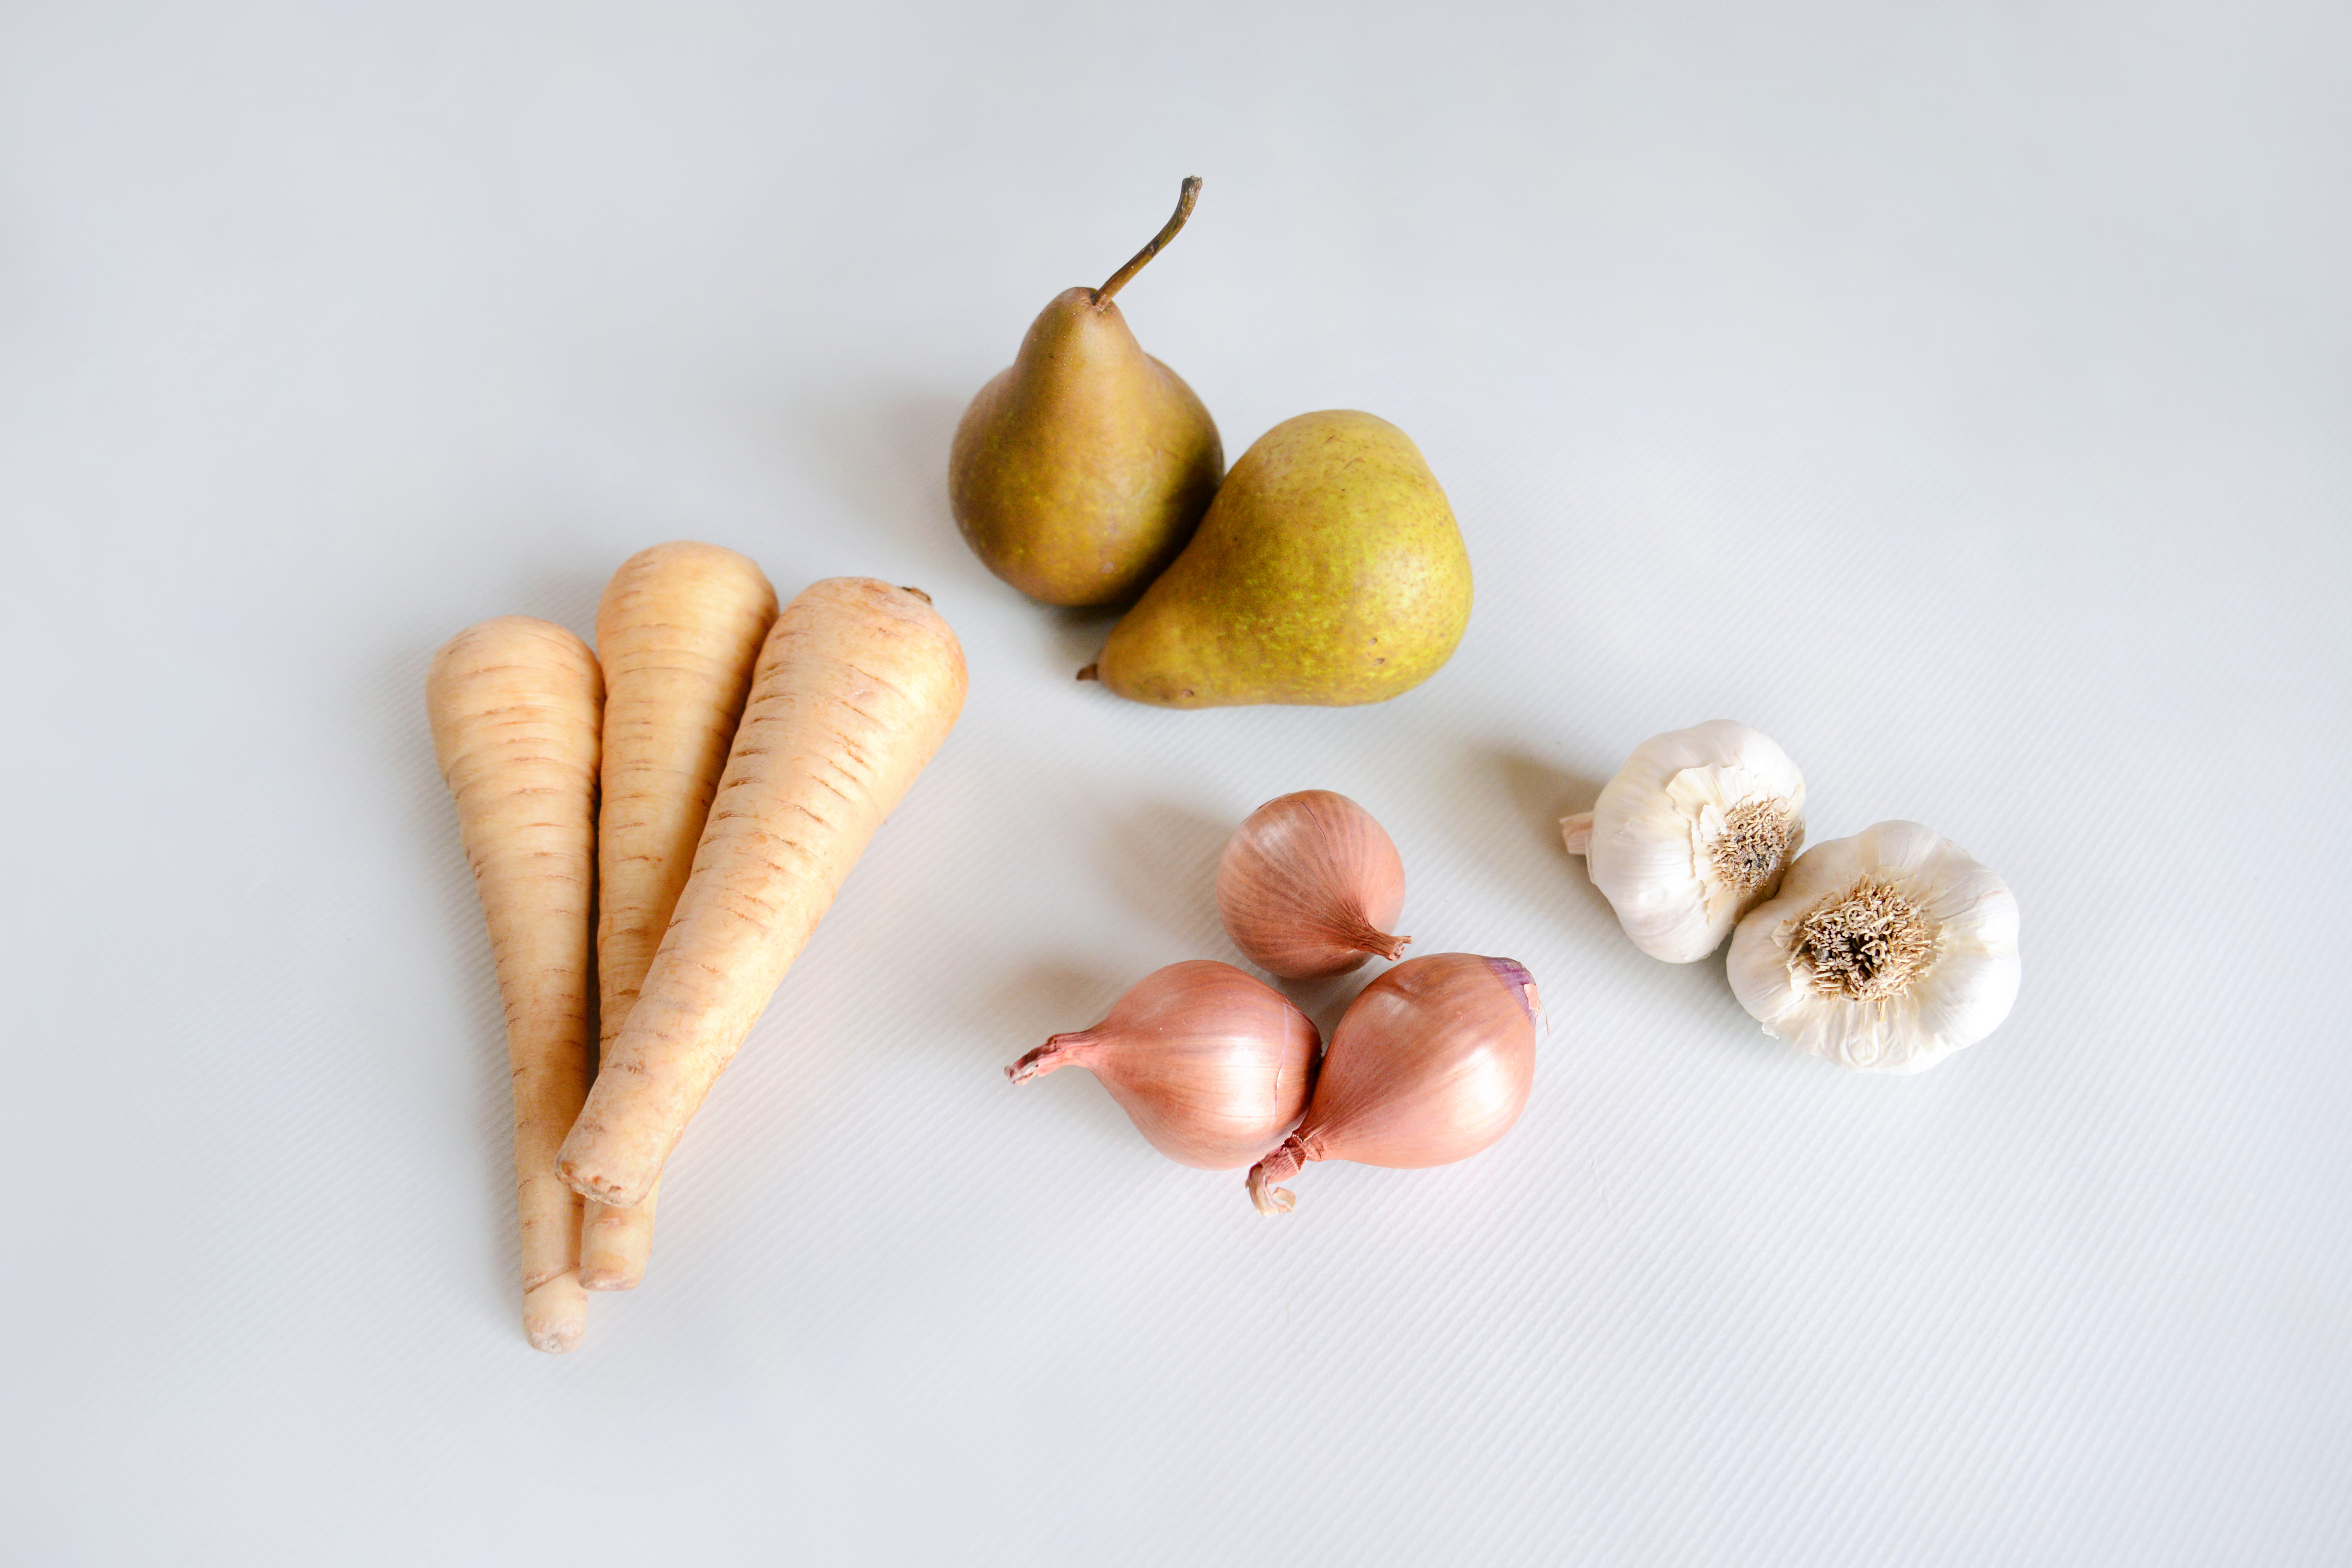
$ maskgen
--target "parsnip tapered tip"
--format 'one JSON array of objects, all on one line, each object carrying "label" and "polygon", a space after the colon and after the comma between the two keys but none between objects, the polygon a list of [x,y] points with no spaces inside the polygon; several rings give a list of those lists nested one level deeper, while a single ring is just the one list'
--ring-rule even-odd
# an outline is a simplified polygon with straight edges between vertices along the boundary
[{"label": "parsnip tapered tip", "polygon": [[583,1267],[580,1282],[583,1290],[594,1292],[624,1291],[633,1289],[643,1281],[645,1265],[643,1260],[635,1260],[629,1264],[617,1264],[603,1267]]},{"label": "parsnip tapered tip", "polygon": [[583,1289],[597,1292],[634,1289],[643,1279],[651,1249],[656,1196],[651,1196],[635,1208],[614,1208],[592,1202],[583,1205],[579,1276]]},{"label": "parsnip tapered tip", "polygon": [[567,1272],[525,1293],[523,1300],[523,1325],[527,1340],[534,1349],[551,1353],[566,1353],[579,1347],[584,1336],[588,1299],[576,1275]]},{"label": "parsnip tapered tip", "polygon": [[616,1208],[631,1208],[642,1202],[650,1191],[655,1178],[647,1178],[633,1185],[618,1178],[608,1177],[588,1169],[580,1162],[560,1159],[556,1167],[558,1177],[572,1190],[594,1202]]}]

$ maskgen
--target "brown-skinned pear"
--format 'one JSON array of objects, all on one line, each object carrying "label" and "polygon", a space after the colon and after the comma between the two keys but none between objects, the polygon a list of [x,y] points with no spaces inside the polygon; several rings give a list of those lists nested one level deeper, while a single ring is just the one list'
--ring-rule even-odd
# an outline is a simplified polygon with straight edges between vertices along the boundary
[{"label": "brown-skinned pear", "polygon": [[1415,445],[1399,428],[1365,412],[1327,411],[1297,416],[1267,432],[1234,465],[1190,544],[1112,630],[1097,664],[1078,672],[1134,700],[1177,709],[1261,703],[1349,706],[1383,700],[1422,683],[1447,661],[1466,627],[1473,593],[1468,558],[1448,501]]},{"label": "brown-skinned pear", "polygon": [[1215,424],[1191,388],[1166,365],[1142,351],[1112,297],[1182,227],[1202,184],[1188,177],[1175,214],[1156,237],[1098,289],[1071,288],[1054,298],[1031,325],[1013,365],[983,386],[963,415],[951,447],[949,487],[952,511],[964,537],[990,571],[1033,598],[1067,607],[1129,603],[1186,545],[1219,485],[1224,460]]}]

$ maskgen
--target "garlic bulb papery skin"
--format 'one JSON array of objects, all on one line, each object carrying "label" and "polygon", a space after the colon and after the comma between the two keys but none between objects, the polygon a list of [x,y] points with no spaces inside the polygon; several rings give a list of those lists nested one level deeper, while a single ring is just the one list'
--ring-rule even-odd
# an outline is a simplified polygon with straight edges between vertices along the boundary
[{"label": "garlic bulb papery skin", "polygon": [[1393,961],[1412,939],[1388,934],[1402,908],[1406,885],[1401,858],[1390,836],[1360,805],[1333,791],[1307,790],[1280,796],[1261,805],[1235,830],[1221,857],[1214,889],[1222,922],[1238,949],[1270,973],[1289,979],[1320,978],[1351,971],[1374,953]]},{"label": "garlic bulb papery skin", "polygon": [[1790,868],[1779,895],[1745,916],[1735,932],[1727,966],[1734,993],[1769,1034],[1838,1065],[1859,1071],[1915,1074],[1990,1034],[2009,1015],[2021,985],[2018,902],[2000,877],[1956,845],[1915,822],[1889,821],[1804,852]]},{"label": "garlic bulb papery skin", "polygon": [[1055,1035],[1004,1070],[1016,1085],[1070,1064],[1084,1067],[1097,1078],[1148,1141],[1169,1158],[1198,1169],[1224,1170],[1249,1165],[1278,1144],[1307,1107],[1322,1043],[1317,1026],[1282,994],[1230,963],[1197,959],[1166,966],[1130,987],[1101,1022],[1086,1030]]},{"label": "garlic bulb papery skin", "polygon": [[1589,873],[1637,948],[1667,963],[1689,963],[1715,952],[1742,915],[1773,895],[1804,837],[1802,776],[1787,754],[1768,737],[1736,721],[1719,720],[1655,736],[1643,743],[1601,794],[1592,811],[1562,820],[1568,849],[1586,857]]}]

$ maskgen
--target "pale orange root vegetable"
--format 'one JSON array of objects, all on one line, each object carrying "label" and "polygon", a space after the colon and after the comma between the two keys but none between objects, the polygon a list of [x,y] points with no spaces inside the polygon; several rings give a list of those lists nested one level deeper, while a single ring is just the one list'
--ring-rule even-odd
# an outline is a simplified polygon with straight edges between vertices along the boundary
[{"label": "pale orange root vegetable", "polygon": [[434,658],[425,693],[436,755],[457,806],[464,847],[476,876],[505,1009],[515,1118],[515,1155],[525,1332],[534,1348],[557,1352],[575,1348],[584,1332],[586,1300],[578,1278],[581,1201],[554,1173],[554,1152],[587,1093],[589,983],[594,885],[593,843],[603,680],[593,655],[577,637],[546,621],[512,616],[484,622],[458,634]]},{"label": "pale orange root vegetable", "polygon": [[[598,837],[599,910],[596,937],[601,1046],[607,1052],[628,1015],[687,879],[750,687],[755,661],[778,610],[774,591],[755,563],[732,550],[677,541],[640,551],[614,574],[598,607],[595,641],[605,680]],[[624,1209],[589,1200],[583,1220],[580,1281],[589,1290],[630,1289],[641,1281],[651,1249],[657,1185],[640,1205]]]},{"label": "pale orange root vegetable", "polygon": [[625,1207],[647,1194],[688,1121],[742,1041],[874,833],[941,742],[960,710],[968,683],[961,647],[924,595],[869,579],[844,578],[815,583],[784,608],[761,649],[751,695],[686,886],[640,993],[556,1162],[562,1178],[586,1195]]}]

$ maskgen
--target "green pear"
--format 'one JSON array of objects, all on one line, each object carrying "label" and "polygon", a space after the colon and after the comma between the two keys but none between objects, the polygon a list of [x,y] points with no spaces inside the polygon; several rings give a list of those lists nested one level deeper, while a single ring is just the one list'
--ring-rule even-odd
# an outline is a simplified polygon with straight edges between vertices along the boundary
[{"label": "green pear", "polygon": [[1032,597],[1063,606],[1129,603],[1185,547],[1215,492],[1223,470],[1223,448],[1213,421],[1192,390],[1165,364],[1143,352],[1112,298],[1184,225],[1202,182],[1188,178],[1174,216],[1156,237],[1099,289],[1071,288],[1055,298],[1031,325],[1013,364],[982,387],[961,418],[950,453],[949,498],[966,542],[994,574]]},{"label": "green pear", "polygon": [[1469,562],[1451,507],[1415,445],[1396,426],[1364,412],[1326,411],[1296,416],[1265,434],[1234,465],[1189,546],[1113,628],[1098,663],[1079,673],[1133,700],[1176,708],[1264,703],[1351,705],[1388,700],[1423,682],[1446,662],[1464,634],[1473,600]]}]

